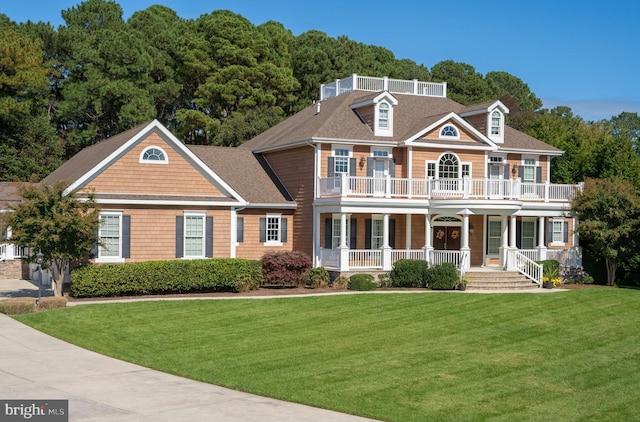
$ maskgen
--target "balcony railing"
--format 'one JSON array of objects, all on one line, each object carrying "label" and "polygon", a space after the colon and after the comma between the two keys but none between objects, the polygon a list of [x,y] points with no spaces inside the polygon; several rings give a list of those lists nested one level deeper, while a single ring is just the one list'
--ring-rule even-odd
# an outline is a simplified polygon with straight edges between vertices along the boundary
[{"label": "balcony railing", "polygon": [[341,175],[337,177],[319,179],[318,197],[370,197],[416,199],[505,199],[544,202],[570,202],[581,188],[582,184],[572,185],[560,184],[523,182],[519,179],[498,180],[494,179],[415,179],[384,177],[383,178]]},{"label": "balcony railing", "polygon": [[339,79],[329,84],[321,85],[320,92],[320,100],[322,101],[346,93],[356,90],[374,92],[378,92],[387,91],[391,93],[438,97],[446,98],[446,83],[423,82],[416,80],[406,80],[390,79],[387,77],[370,77],[354,74],[346,79]]},{"label": "balcony railing", "polygon": [[19,246],[9,243],[0,244],[0,260],[10,260],[24,258],[29,258],[29,248],[24,246]]}]

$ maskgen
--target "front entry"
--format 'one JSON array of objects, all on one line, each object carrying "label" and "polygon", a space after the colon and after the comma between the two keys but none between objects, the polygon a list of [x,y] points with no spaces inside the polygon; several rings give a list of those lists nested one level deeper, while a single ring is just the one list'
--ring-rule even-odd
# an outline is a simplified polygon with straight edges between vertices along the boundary
[{"label": "front entry", "polygon": [[461,244],[461,227],[453,226],[434,226],[433,231],[433,246],[435,250],[460,250]]}]

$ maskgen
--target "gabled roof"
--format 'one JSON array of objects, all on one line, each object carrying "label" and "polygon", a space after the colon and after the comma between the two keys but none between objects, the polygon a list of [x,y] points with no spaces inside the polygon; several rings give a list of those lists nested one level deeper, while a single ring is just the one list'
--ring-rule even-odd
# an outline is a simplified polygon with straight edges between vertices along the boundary
[{"label": "gabled roof", "polygon": [[[469,106],[465,106],[447,98],[400,94],[394,93],[392,97],[398,100],[393,112],[393,137],[375,136],[373,131],[363,122],[352,108],[353,104],[363,104],[372,101],[382,93],[372,93],[361,91],[352,91],[326,100],[319,105],[313,105],[308,107],[241,145],[239,148],[251,150],[258,153],[272,150],[285,149],[317,141],[367,143],[376,142],[400,145],[449,114],[454,113],[457,119],[465,120],[463,115],[471,115],[497,107],[501,108],[505,113],[509,110],[499,101],[490,101]],[[562,151],[514,129],[505,127],[504,144],[497,145],[484,135],[477,131],[479,142],[485,142],[490,149],[506,150],[521,150],[539,154],[561,155]],[[439,144],[449,142],[453,147],[456,141],[438,141]]]},{"label": "gabled roof", "polygon": [[[496,144],[476,129],[464,119],[455,113],[452,112],[441,115],[433,116],[419,122],[415,127],[418,131],[413,133],[408,133],[404,145],[417,145],[417,139],[447,122],[453,121],[457,126],[462,127],[475,138],[477,146],[487,149],[494,150],[498,149]],[[424,143],[431,143],[462,146],[459,141],[435,140],[424,140]]]}]

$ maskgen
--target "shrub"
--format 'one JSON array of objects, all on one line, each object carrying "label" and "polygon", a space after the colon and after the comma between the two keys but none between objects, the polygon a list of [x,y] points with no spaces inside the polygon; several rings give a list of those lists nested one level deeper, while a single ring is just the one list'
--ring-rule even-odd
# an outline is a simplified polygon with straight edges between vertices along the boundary
[{"label": "shrub", "polygon": [[279,252],[268,252],[264,254],[261,261],[262,265],[262,272],[265,283],[273,285],[292,286],[298,286],[303,284],[305,280],[305,275],[312,265],[310,257],[306,253],[298,251],[281,251]]},{"label": "shrub", "polygon": [[373,276],[369,274],[354,274],[349,279],[349,283],[348,287],[350,290],[363,291],[368,291],[376,289],[377,285],[374,280]]},{"label": "shrub", "polygon": [[37,306],[39,310],[45,310],[58,308],[62,308],[66,307],[68,301],[66,297],[42,297],[38,302]]},{"label": "shrub", "polygon": [[17,315],[30,313],[34,311],[35,302],[35,298],[13,298],[0,301],[0,313],[8,315]]},{"label": "shrub", "polygon": [[328,271],[323,267],[317,267],[309,270],[307,274],[307,278],[306,283],[307,286],[313,288],[323,288],[328,286],[330,279]]},{"label": "shrub", "polygon": [[343,290],[347,288],[349,284],[349,279],[344,276],[340,276],[335,279],[331,285],[332,288],[338,290]]},{"label": "shrub", "polygon": [[426,275],[427,283],[430,288],[436,290],[441,290],[454,289],[460,281],[460,275],[456,267],[453,263],[442,263],[428,268]]},{"label": "shrub", "polygon": [[560,274],[560,265],[559,261],[555,260],[543,260],[539,261],[535,261],[543,266],[543,276],[550,279],[559,278]]},{"label": "shrub", "polygon": [[377,277],[378,282],[378,286],[383,288],[387,287],[391,287],[393,286],[392,281],[389,274],[385,273],[379,273]]},{"label": "shrub", "polygon": [[578,279],[578,283],[581,284],[592,284],[594,283],[594,279],[592,276],[588,275],[584,275]]},{"label": "shrub", "polygon": [[93,264],[74,269],[71,274],[71,294],[75,297],[121,296],[132,295],[184,293],[220,291],[238,292],[258,288],[262,280],[260,262],[240,259],[222,258],[220,259],[157,261],[117,264]]},{"label": "shrub", "polygon": [[390,274],[392,285],[398,287],[425,287],[426,283],[426,274],[428,267],[428,261],[411,259],[402,259],[397,261],[396,261]]}]

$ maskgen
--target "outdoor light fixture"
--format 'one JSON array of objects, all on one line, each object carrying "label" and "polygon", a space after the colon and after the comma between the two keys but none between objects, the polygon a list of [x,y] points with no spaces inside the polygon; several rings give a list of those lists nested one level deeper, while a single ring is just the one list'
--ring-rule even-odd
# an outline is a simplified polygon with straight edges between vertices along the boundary
[{"label": "outdoor light fixture", "polygon": [[366,161],[366,159],[363,155],[360,159],[359,163],[360,169],[363,169],[365,165]]},{"label": "outdoor light fixture", "polygon": [[475,231],[474,225],[472,224],[470,224],[469,227],[469,231],[470,235],[474,235]]}]

